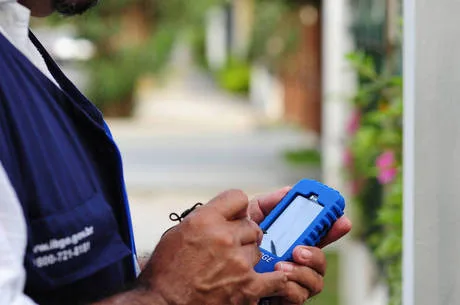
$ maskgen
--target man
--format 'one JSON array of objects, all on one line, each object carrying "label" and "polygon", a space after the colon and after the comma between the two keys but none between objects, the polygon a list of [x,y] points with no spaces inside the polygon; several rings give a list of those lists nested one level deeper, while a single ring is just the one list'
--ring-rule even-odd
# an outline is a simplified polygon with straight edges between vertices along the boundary
[{"label": "man", "polygon": [[[295,263],[279,263],[273,273],[258,274],[252,269],[261,257],[258,248],[262,235],[257,225],[286,193],[289,187],[249,202],[244,192],[234,190],[226,191],[188,215],[182,223],[167,232],[142,270],[138,268],[129,212],[124,185],[120,154],[100,113],[71,83],[28,29],[29,15],[46,16],[55,11],[68,15],[81,13],[96,3],[90,0],[21,0],[19,4],[14,0],[0,0],[0,163],[0,304],[97,304],[101,305],[120,304],[158,305],[169,304],[199,305],[206,304],[256,304],[261,298],[270,296],[275,304],[301,304],[322,289],[322,278],[325,272],[325,258],[320,249],[311,247],[298,247],[294,252]],[[335,241],[350,230],[351,225],[348,219],[342,218],[334,226],[321,245]]]}]

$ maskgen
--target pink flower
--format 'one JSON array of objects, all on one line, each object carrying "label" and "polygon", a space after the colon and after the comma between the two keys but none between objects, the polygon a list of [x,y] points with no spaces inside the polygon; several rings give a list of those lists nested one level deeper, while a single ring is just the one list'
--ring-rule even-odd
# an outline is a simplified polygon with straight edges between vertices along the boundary
[{"label": "pink flower", "polygon": [[359,128],[360,127],[361,115],[360,111],[355,109],[352,114],[350,119],[346,127],[346,132],[347,130],[348,135],[354,135]]},{"label": "pink flower", "polygon": [[397,169],[395,168],[388,168],[390,169],[385,169],[379,172],[379,174],[377,178],[380,183],[383,184],[388,184],[392,182],[395,178],[397,173]]},{"label": "pink flower", "polygon": [[391,167],[395,164],[395,159],[394,152],[390,150],[388,150],[384,152],[376,159],[376,166],[380,169]]},{"label": "pink flower", "polygon": [[377,178],[378,180],[381,184],[387,184],[392,182],[395,178],[397,174],[396,163],[395,156],[393,151],[388,150],[384,152],[376,159],[376,166],[378,170],[378,174]]}]

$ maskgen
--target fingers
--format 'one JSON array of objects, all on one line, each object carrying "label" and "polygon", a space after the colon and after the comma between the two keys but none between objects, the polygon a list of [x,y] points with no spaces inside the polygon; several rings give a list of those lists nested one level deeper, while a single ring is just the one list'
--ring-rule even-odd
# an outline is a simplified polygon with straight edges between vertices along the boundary
[{"label": "fingers", "polygon": [[233,229],[234,235],[238,240],[238,241],[243,247],[243,251],[247,259],[252,262],[252,266],[255,266],[259,261],[261,257],[261,253],[259,247],[258,247],[262,239],[263,235],[262,231],[257,224],[250,220],[246,218],[245,219],[237,220],[232,222]]},{"label": "fingers", "polygon": [[345,216],[343,216],[335,222],[335,223],[323,240],[319,243],[318,248],[322,248],[335,241],[341,238],[349,232],[350,232],[352,228],[352,224],[350,220]]},{"label": "fingers", "polygon": [[248,218],[244,218],[232,222],[234,236],[240,241],[241,245],[251,244],[255,244],[259,245],[263,237],[263,233],[259,226],[254,222]]},{"label": "fingers", "polygon": [[288,186],[267,195],[264,195],[257,197],[250,202],[248,210],[249,215],[251,219],[258,223],[262,222],[263,220],[271,211],[293,187]]},{"label": "fingers", "polygon": [[284,297],[284,304],[303,304],[306,300],[322,291],[324,284],[323,278],[326,268],[326,261],[324,253],[318,248],[302,246],[294,248],[293,255],[294,263],[288,262],[280,262],[275,266],[275,270],[282,271],[285,273],[289,281],[280,295]]},{"label": "fingers", "polygon": [[248,213],[247,211],[249,202],[247,195],[243,191],[239,190],[229,190],[220,194],[213,199],[205,206],[207,209],[212,208],[218,211],[219,215],[220,214],[228,220],[238,219],[247,217]]},{"label": "fingers", "polygon": [[254,270],[252,285],[247,286],[248,293],[258,299],[265,297],[279,295],[284,290],[288,280],[286,274],[280,271],[276,271],[267,273],[256,273]]},{"label": "fingers", "polygon": [[251,262],[251,266],[254,267],[260,260],[262,256],[262,254],[257,244],[249,244],[242,247],[242,250],[248,262]]},{"label": "fingers", "polygon": [[299,301],[304,302],[307,298],[315,295],[321,292],[323,288],[324,284],[323,276],[313,269],[308,267],[288,262],[284,262],[276,265],[275,270],[279,270],[285,272],[288,278],[290,285],[287,285],[282,295],[288,298],[290,302],[295,303]]},{"label": "fingers", "polygon": [[297,305],[301,305],[305,303],[310,297],[314,296],[309,290],[292,281],[289,281],[286,285],[286,286],[283,293],[283,301],[281,304]]},{"label": "fingers", "polygon": [[326,269],[327,264],[325,254],[319,248],[303,246],[299,246],[294,249],[293,254],[293,258],[294,262],[300,265],[311,268],[319,274],[323,276],[325,275]]}]

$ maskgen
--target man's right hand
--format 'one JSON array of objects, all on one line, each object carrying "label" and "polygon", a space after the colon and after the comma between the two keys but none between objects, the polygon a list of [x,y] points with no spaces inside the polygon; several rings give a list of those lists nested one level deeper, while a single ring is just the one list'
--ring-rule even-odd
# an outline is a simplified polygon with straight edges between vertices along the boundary
[{"label": "man's right hand", "polygon": [[282,271],[260,274],[255,272],[254,267],[258,262],[261,256],[258,246],[262,238],[263,234],[257,224],[250,220],[247,215],[248,198],[242,191],[230,190],[219,195],[204,206],[199,208],[185,218],[183,222],[166,233],[158,245],[139,280],[146,289],[146,296],[150,290],[157,298],[161,298],[166,304],[185,304],[189,305],[220,304],[256,304],[261,297],[275,294],[283,289],[287,282],[287,277]]}]

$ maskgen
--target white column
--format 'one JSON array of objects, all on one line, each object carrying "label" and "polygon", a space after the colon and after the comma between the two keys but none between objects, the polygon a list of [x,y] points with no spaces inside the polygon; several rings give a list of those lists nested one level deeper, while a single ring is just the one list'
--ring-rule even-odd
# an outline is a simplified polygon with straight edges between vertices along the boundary
[{"label": "white column", "polygon": [[323,87],[322,147],[323,169],[324,181],[332,187],[343,190],[343,174],[341,168],[341,163],[344,144],[345,133],[344,132],[349,110],[349,104],[348,99],[354,91],[356,82],[354,75],[347,62],[345,56],[353,50],[352,36],[350,32],[351,14],[348,0],[324,0],[323,5],[323,81],[322,79]]},{"label": "white column", "polygon": [[246,58],[251,38],[252,29],[254,14],[254,0],[233,0],[232,4],[233,6],[233,14],[232,16],[233,20],[232,24],[233,30],[232,53],[237,57],[244,59]]},{"label": "white column", "polygon": [[403,199],[404,204],[403,213],[403,271],[403,284],[402,290],[403,296],[403,305],[415,305],[414,300],[414,219],[414,146],[415,86],[415,51],[416,43],[415,0],[404,0],[403,15],[404,22],[403,63],[404,89],[404,115],[403,122],[404,126],[403,145],[403,188],[404,186]]},{"label": "white column", "polygon": [[405,0],[405,59],[405,114],[404,121],[405,127],[404,192],[405,196],[404,273],[404,305],[455,305],[460,304],[460,241],[459,235],[460,229],[460,101],[460,40],[459,36],[460,22],[458,15],[460,4],[459,0]]},{"label": "white column", "polygon": [[211,9],[210,9],[206,16],[206,57],[209,65],[211,69],[215,70],[219,69],[224,66],[227,60],[227,18],[228,18],[225,12],[225,9],[220,6],[217,6]]},{"label": "white column", "polygon": [[[351,5],[349,0],[323,0],[323,111],[322,124],[323,128],[322,142],[323,178],[325,183],[339,190],[346,195],[347,191],[344,184],[344,173],[342,167],[342,159],[344,151],[345,127],[349,116],[350,108],[349,99],[356,90],[356,76],[346,60],[346,55],[353,51],[353,38],[351,34]],[[370,253],[363,244],[346,238],[338,248],[340,252],[340,301],[342,305],[386,305],[386,287],[374,283],[378,277]],[[347,214],[352,214],[352,205],[348,203]]]}]

